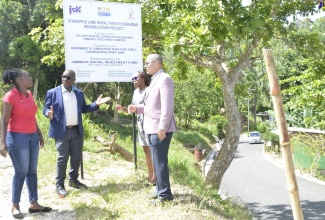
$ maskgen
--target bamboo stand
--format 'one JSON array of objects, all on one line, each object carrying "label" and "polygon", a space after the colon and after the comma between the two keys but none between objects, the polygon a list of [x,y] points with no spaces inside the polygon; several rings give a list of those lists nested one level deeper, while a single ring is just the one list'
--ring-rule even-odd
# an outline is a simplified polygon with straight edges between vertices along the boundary
[{"label": "bamboo stand", "polygon": [[274,63],[273,54],[272,50],[268,49],[263,49],[263,53],[270,86],[270,94],[272,98],[276,119],[277,125],[279,132],[280,142],[282,153],[282,157],[284,164],[286,174],[287,184],[290,199],[292,210],[293,216],[295,220],[302,220],[304,219],[300,202],[299,193],[293,162],[289,136],[285,117],[281,93],[277,77],[277,75]]}]

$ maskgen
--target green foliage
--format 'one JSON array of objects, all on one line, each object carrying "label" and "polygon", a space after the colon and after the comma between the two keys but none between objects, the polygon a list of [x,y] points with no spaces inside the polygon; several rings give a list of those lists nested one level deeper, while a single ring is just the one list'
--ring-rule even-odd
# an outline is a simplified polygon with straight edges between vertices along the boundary
[{"label": "green foliage", "polygon": [[227,118],[225,116],[221,115],[213,115],[215,116],[211,116],[206,124],[213,125],[216,127],[217,131],[214,131],[213,135],[214,134],[220,136],[218,137],[223,137],[226,125],[227,125]]},{"label": "green foliage", "polygon": [[[324,31],[322,23],[323,18],[313,22],[308,19],[296,21],[287,26],[285,35],[277,34],[269,41],[269,45],[273,49],[276,63],[276,67],[282,92],[282,97],[287,117],[288,126],[324,128],[323,118],[324,114],[323,97],[324,89],[322,83],[324,79],[322,71],[325,68],[323,60],[324,55]],[[261,63],[258,59],[253,67],[245,71],[246,76],[242,80],[236,91],[239,97],[239,106],[242,112],[247,111],[247,88],[256,90],[254,97],[250,96],[250,100],[254,99],[254,103],[250,102],[251,110],[256,108],[257,112],[266,111],[272,108],[268,87],[268,81],[266,77],[264,62],[261,56]]]},{"label": "green foliage", "polygon": [[310,172],[312,176],[318,176],[319,174],[317,170],[318,169],[321,156],[325,156],[325,144],[324,146],[325,140],[325,136],[324,134],[310,135],[311,134],[301,132],[299,135],[296,135],[290,140],[294,143],[298,143],[303,146],[304,146],[304,152],[308,155],[312,156],[313,157],[313,161],[310,167]]},{"label": "green foliage", "polygon": [[[149,13],[145,16],[150,17],[151,21],[150,25],[161,28],[162,43],[173,50],[175,57],[180,57],[197,66],[203,67],[212,70],[218,77],[222,85],[224,102],[228,123],[226,139],[231,139],[238,134],[241,128],[239,116],[238,103],[235,96],[235,86],[243,75],[243,71],[252,66],[256,59],[254,51],[259,49],[258,43],[266,47],[268,40],[276,34],[283,36],[287,30],[285,26],[288,17],[298,13],[307,14],[313,11],[315,6],[313,2],[297,0],[287,1],[252,1],[249,6],[242,6],[242,1],[207,1],[169,0],[161,2],[149,0],[145,3],[151,5],[153,9],[157,10],[164,17],[156,20],[155,16]],[[230,164],[226,163],[217,178],[211,176],[210,181],[213,186],[219,188],[222,176]],[[232,158],[238,145],[234,144],[224,151]],[[191,116],[185,114],[181,119],[187,122]],[[186,105],[184,109],[188,109],[190,105]],[[193,114],[190,108],[188,114]],[[148,25],[145,18],[144,25]],[[183,102],[189,100],[182,98]],[[182,123],[186,125],[190,123]]]},{"label": "green foliage", "polygon": [[[250,43],[252,38],[255,37],[266,40],[270,38],[276,30],[284,32],[283,24],[286,20],[288,16],[295,14],[300,11],[307,14],[312,11],[315,6],[312,2],[308,2],[294,1],[278,3],[274,1],[267,1],[261,2],[253,1],[250,6],[246,7],[242,6],[240,1],[201,1],[203,2],[179,0],[177,1],[167,1],[161,2],[146,1],[146,4],[155,6],[154,10],[163,14],[157,18],[150,13],[145,16],[144,23],[149,24],[146,19],[158,27],[162,24],[162,32],[167,44],[173,46],[176,52],[182,52],[186,54],[191,54],[200,55],[204,53],[209,56],[213,56],[217,48],[217,43],[223,42],[227,43],[227,49],[236,48],[238,49],[228,53],[230,59],[236,63],[238,59],[235,55],[242,55]],[[239,48],[240,42],[246,42]],[[165,19],[161,22],[164,17]]]},{"label": "green foliage", "polygon": [[253,67],[250,68],[245,71],[245,76],[240,80],[240,84],[236,85],[236,94],[238,98],[238,105],[241,112],[247,112],[248,104],[248,100],[249,102],[250,113],[254,114],[254,108],[258,112],[263,112],[271,108],[272,108],[271,103],[271,98],[269,94],[269,86],[268,79],[265,66],[264,61],[261,56],[256,62]]},{"label": "green foliage", "polygon": [[64,36],[63,31],[64,33],[63,24],[63,20],[62,18],[58,18],[46,28],[45,29],[39,28],[41,27],[35,28],[30,32],[30,34],[35,43],[37,43],[41,44],[41,47],[45,55],[41,60],[44,63],[50,66],[54,66],[59,67],[63,65],[64,65],[65,60],[64,53]]},{"label": "green foliage", "polygon": [[92,137],[95,136],[92,132],[91,126],[92,120],[91,122],[89,114],[83,114],[83,119],[82,123],[84,128],[84,137],[87,139]]},{"label": "green foliage", "polygon": [[30,37],[26,35],[25,36],[14,38],[10,44],[8,50],[10,58],[15,59],[17,64],[20,68],[26,69],[32,76],[38,78],[41,65],[40,60],[42,56],[42,53],[40,48],[38,44],[34,43]]},{"label": "green foliage", "polygon": [[0,34],[1,32],[0,41],[0,69],[6,69],[15,61],[8,59],[8,46],[13,38],[23,35],[26,32],[27,28],[26,20],[27,16],[26,15],[26,9],[28,8],[21,3],[16,1],[6,0],[0,0]]},{"label": "green foliage", "polygon": [[[225,133],[224,135],[225,126],[220,128],[219,130],[218,126],[219,125],[213,122],[207,122],[203,123],[196,120],[194,120],[191,129],[195,131],[198,130],[208,138],[212,141],[214,140],[213,137],[213,136],[217,136],[221,139],[222,138],[224,138]],[[201,142],[198,142],[195,144],[199,143]]]},{"label": "green foliage", "polygon": [[265,133],[269,131],[271,130],[269,129],[271,129],[269,124],[267,122],[263,121],[259,121],[258,123],[257,121],[257,126],[256,126],[258,131],[261,133]]},{"label": "green foliage", "polygon": [[207,121],[210,115],[214,115],[218,112],[222,105],[222,94],[220,86],[215,80],[214,76],[211,71],[205,71],[202,73],[200,72],[192,66],[189,66],[187,74],[187,78],[179,81],[175,81],[175,113],[178,119],[181,126],[190,127],[191,123],[194,119],[201,120],[202,122]]},{"label": "green foliage", "polygon": [[279,135],[275,134],[271,132],[268,131],[263,133],[262,134],[263,139],[264,141],[277,142],[278,144],[279,140]]},{"label": "green foliage", "polygon": [[[22,60],[16,60],[18,53],[14,56],[9,58],[8,46],[11,42],[15,41],[15,38],[21,38],[19,44],[24,44],[24,48],[23,52],[20,47],[17,47],[17,50],[22,52],[21,58],[23,56],[25,60],[28,59],[27,53],[30,55],[29,63],[31,58],[34,61],[37,56],[42,57],[42,54],[39,54],[39,50],[35,46],[37,45],[29,46],[27,45],[31,43],[25,38],[29,32],[34,28],[39,27],[45,27],[47,24],[46,17],[52,13],[53,15],[54,4],[56,0],[28,1],[0,0],[0,31],[1,35],[0,46],[1,50],[0,57],[0,69],[13,68],[11,66],[20,67]],[[24,63],[24,67],[28,64],[28,69],[33,68],[35,61],[31,64]],[[11,55],[14,51],[11,48]],[[40,67],[40,64],[36,65]],[[23,40],[27,41],[24,43]],[[39,57],[38,60],[39,63]]]},{"label": "green foliage", "polygon": [[41,60],[41,62],[49,66],[54,67],[60,67],[64,64],[65,60],[64,55],[64,45],[63,12],[61,8],[59,7],[62,1],[52,0],[48,0],[44,1],[41,1],[36,4],[38,14],[41,14],[43,20],[46,19],[46,24],[42,25],[34,26],[29,33],[35,43],[40,45],[43,53]]}]

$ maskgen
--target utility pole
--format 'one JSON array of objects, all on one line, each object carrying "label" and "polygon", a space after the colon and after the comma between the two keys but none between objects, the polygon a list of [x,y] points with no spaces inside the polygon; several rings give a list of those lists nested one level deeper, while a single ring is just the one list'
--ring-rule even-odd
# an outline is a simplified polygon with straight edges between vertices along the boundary
[{"label": "utility pole", "polygon": [[248,95],[248,136],[250,131],[249,126],[249,120],[250,122],[249,115],[249,108],[250,110],[249,103],[249,92]]},{"label": "utility pole", "polygon": [[250,119],[249,121],[250,113],[250,97],[249,99],[250,94],[254,94],[251,92],[255,92],[255,89],[250,89],[249,87],[248,92],[248,134],[249,136],[250,128],[250,121],[249,123]]}]

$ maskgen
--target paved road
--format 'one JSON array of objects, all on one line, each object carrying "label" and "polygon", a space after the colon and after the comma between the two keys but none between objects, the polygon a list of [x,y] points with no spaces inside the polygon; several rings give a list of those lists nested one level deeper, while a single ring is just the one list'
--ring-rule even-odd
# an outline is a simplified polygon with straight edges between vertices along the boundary
[{"label": "paved road", "polygon": [[[263,144],[255,144],[249,145],[248,143],[240,142],[234,160],[224,176],[221,184],[220,191],[224,194],[231,197],[235,196],[240,198],[240,200],[246,204],[256,219],[271,219],[288,220],[293,219],[287,187],[285,172],[283,169],[275,165],[264,158],[262,150]],[[325,220],[325,186],[305,179],[297,176],[300,198],[304,216],[304,219],[317,220]]]}]

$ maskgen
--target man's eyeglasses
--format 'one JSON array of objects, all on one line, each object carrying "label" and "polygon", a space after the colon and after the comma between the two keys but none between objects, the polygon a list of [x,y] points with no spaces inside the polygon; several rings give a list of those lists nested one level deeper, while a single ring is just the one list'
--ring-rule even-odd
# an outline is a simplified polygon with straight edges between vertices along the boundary
[{"label": "man's eyeglasses", "polygon": [[65,75],[60,76],[64,79],[71,80],[72,78],[72,77]]},{"label": "man's eyeglasses", "polygon": [[150,62],[145,62],[144,64],[147,66],[152,63],[153,63],[158,61],[152,61]]},{"label": "man's eyeglasses", "polygon": [[137,80],[141,77],[137,76],[135,77],[133,77],[132,80],[133,81]]}]

